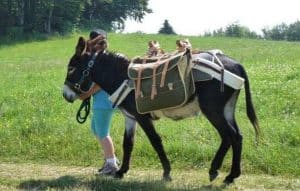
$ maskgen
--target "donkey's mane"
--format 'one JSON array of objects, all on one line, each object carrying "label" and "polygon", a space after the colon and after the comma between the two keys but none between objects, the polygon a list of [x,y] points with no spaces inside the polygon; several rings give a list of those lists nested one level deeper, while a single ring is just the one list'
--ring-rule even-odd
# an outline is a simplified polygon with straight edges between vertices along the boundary
[{"label": "donkey's mane", "polygon": [[105,51],[105,53],[103,53],[103,59],[109,63],[115,63],[118,70],[122,76],[125,75],[127,79],[127,70],[130,63],[130,59],[128,58],[124,55],[123,54],[112,51]]},{"label": "donkey's mane", "polygon": [[105,54],[107,55],[107,59],[117,62],[119,64],[123,64],[128,65],[130,62],[130,60],[124,55],[123,54],[112,51],[106,51]]}]

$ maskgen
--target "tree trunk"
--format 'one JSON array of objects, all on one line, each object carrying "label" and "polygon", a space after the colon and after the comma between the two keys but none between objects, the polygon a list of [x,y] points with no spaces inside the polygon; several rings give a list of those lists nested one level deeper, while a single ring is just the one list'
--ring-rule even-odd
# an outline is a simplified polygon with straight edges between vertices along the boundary
[{"label": "tree trunk", "polygon": [[24,18],[23,23],[24,31],[27,32],[31,32],[32,28],[31,23],[32,22],[31,19],[31,15],[33,11],[31,8],[31,4],[30,0],[25,0],[24,3],[24,10],[23,8],[24,12],[23,10],[24,14],[23,12],[24,15],[23,20]]},{"label": "tree trunk", "polygon": [[90,10],[89,14],[90,12],[89,16],[89,20],[91,23],[94,17],[94,14],[96,7],[97,6],[95,1],[93,1],[91,7],[90,6]]},{"label": "tree trunk", "polygon": [[46,31],[49,35],[51,32],[51,24],[53,11],[53,7],[52,6],[49,10],[48,18],[47,23],[47,29]]},{"label": "tree trunk", "polygon": [[23,28],[24,24],[24,20],[25,14],[24,15],[25,9],[24,11],[25,7],[25,3],[24,0],[21,0],[19,7],[20,9],[19,22],[20,26],[22,26]]}]

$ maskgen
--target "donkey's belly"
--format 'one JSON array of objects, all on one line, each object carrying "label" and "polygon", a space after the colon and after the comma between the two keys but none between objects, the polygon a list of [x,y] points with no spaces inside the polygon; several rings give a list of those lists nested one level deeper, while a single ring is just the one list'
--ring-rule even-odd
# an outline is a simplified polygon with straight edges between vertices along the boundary
[{"label": "donkey's belly", "polygon": [[170,118],[174,120],[178,120],[183,119],[189,117],[196,116],[200,114],[200,109],[197,97],[196,95],[195,98],[191,101],[181,107],[169,109],[160,110],[151,112],[152,117],[155,119],[159,118],[164,117]]}]

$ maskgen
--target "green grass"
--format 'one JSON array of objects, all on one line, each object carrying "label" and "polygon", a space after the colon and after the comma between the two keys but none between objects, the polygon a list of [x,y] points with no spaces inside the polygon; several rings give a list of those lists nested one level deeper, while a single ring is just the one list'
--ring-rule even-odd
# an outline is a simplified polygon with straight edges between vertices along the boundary
[{"label": "green grass", "polygon": [[[82,125],[76,123],[75,115],[80,103],[69,104],[63,99],[61,90],[64,80],[68,61],[73,53],[79,34],[64,38],[55,38],[45,41],[30,42],[11,45],[0,45],[0,162],[7,162],[18,163],[29,162],[45,164],[95,166],[101,166],[102,158],[100,150],[95,139],[90,131],[90,121]],[[194,37],[189,37],[193,47],[205,50],[217,48],[222,50],[228,55],[243,63],[249,75],[253,98],[262,131],[262,139],[258,147],[254,144],[255,137],[254,130],[246,116],[245,109],[244,90],[241,94],[236,112],[237,119],[244,136],[242,163],[242,170],[244,174],[251,173],[265,173],[271,175],[280,175],[288,177],[300,177],[300,171],[300,47],[300,43],[284,42],[228,38]],[[217,133],[205,118],[201,116],[176,122],[166,119],[155,122],[157,130],[161,135],[166,151],[174,169],[208,169],[211,161],[220,143],[220,139]],[[184,37],[174,36],[130,34],[126,35],[118,34],[109,34],[110,49],[123,53],[130,57],[144,54],[147,48],[147,41],[154,39],[158,40],[165,51],[173,51],[175,47],[175,40]],[[132,170],[142,168],[161,169],[160,162],[141,129],[138,127],[132,160]],[[113,120],[112,135],[115,143],[117,156],[122,157],[122,141],[124,129],[124,118],[117,112]],[[231,151],[224,161],[222,171],[229,171],[231,160]]]}]

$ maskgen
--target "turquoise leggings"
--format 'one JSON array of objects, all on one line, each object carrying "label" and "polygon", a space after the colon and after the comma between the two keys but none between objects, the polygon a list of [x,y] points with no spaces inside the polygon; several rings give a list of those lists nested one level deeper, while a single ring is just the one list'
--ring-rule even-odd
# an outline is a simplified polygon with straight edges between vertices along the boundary
[{"label": "turquoise leggings", "polygon": [[93,114],[91,128],[94,134],[101,139],[102,139],[109,135],[109,131],[110,129],[112,118],[114,111],[114,109],[104,109],[98,108],[100,109],[93,109]]}]

